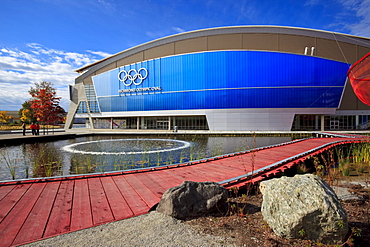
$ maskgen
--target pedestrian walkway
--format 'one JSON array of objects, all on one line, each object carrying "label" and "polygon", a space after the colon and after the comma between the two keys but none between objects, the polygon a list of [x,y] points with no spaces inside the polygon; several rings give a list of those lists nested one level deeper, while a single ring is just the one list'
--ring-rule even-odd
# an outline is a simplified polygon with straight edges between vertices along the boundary
[{"label": "pedestrian walkway", "polygon": [[235,187],[242,187],[283,172],[307,157],[321,152],[336,145],[362,140],[358,138],[335,137],[333,138],[311,138],[258,149],[184,164],[111,173],[86,175],[70,177],[51,178],[6,182],[0,183],[0,246],[18,245],[119,220],[147,213],[160,201],[162,195],[167,189],[178,185],[187,180],[196,182],[211,181],[218,182],[228,188]]},{"label": "pedestrian walkway", "polygon": [[79,134],[73,133],[68,133],[61,129],[57,129],[59,130],[49,130],[45,133],[41,130],[39,135],[32,135],[31,131],[29,129],[25,136],[24,137],[21,130],[17,131],[7,132],[4,131],[0,132],[0,147],[2,146],[19,145],[23,143],[45,142],[64,139],[73,138]]}]

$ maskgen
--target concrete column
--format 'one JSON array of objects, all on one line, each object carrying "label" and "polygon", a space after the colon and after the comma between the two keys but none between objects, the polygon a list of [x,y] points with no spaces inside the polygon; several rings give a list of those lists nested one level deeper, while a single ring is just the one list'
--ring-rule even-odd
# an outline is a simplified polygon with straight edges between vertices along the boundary
[{"label": "concrete column", "polygon": [[141,117],[141,124],[140,122],[141,126],[141,129],[144,129],[144,123],[145,125],[144,117]]},{"label": "concrete column", "polygon": [[77,112],[78,104],[71,102],[70,105],[67,116],[65,124],[64,129],[67,129],[65,130],[72,128],[72,126],[75,114]]},{"label": "concrete column", "polygon": [[325,116],[323,115],[321,115],[321,131],[325,131]]}]

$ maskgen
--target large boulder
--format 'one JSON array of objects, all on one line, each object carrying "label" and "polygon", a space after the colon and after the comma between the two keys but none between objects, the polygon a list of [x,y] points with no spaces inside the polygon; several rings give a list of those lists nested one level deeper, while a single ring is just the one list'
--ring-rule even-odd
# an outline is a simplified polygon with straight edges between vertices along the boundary
[{"label": "large boulder", "polygon": [[324,181],[319,176],[309,174],[297,175],[294,177],[284,177],[261,182],[260,189],[263,195],[263,199],[261,211],[264,219],[277,235],[286,238],[302,238],[329,244],[341,243],[344,239],[348,231],[348,226],[347,215],[333,189]]},{"label": "large boulder", "polygon": [[184,181],[181,185],[168,189],[163,195],[161,200],[156,210],[164,214],[174,217],[178,219],[183,219],[200,216],[209,213],[213,210],[219,205],[225,202],[228,197],[228,193],[226,189],[220,185],[216,183],[212,182],[198,182]]}]

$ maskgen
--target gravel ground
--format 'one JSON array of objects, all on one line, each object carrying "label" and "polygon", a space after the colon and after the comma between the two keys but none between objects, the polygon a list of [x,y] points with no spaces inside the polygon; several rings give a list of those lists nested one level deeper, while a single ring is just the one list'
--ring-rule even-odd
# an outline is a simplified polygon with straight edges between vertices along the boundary
[{"label": "gravel ground", "polygon": [[87,229],[58,236],[29,244],[24,246],[73,246],[75,247],[84,246],[159,246],[163,247],[170,246],[195,246],[234,246],[232,238],[227,239],[220,237],[210,235],[200,234],[193,230],[189,225],[185,224],[180,221],[154,211],[147,214]]},{"label": "gravel ground", "polygon": [[[254,206],[254,210],[247,209],[250,211],[247,217],[242,218],[220,217],[202,217],[186,223],[154,211],[147,214],[79,231],[66,234],[25,245],[26,246],[72,246],[76,247],[85,246],[154,246],[166,247],[169,246],[190,246],[194,247],[201,246],[207,247],[212,246],[277,246],[280,241],[284,246],[313,246],[302,240],[301,245],[296,241],[292,240],[276,239],[271,229],[266,234],[267,228],[263,224],[263,220],[260,210],[255,211],[260,206],[262,199],[257,196],[252,196],[248,198],[248,206]],[[345,205],[353,226],[357,227],[362,229],[362,238],[368,239],[369,233],[365,231],[368,224],[365,224],[368,212],[367,205],[346,203]],[[347,188],[333,186],[339,198],[346,199],[356,202],[358,196]],[[357,181],[343,182],[339,184],[349,186],[360,185],[365,188],[368,188],[368,183],[363,184]],[[270,238],[271,245],[266,245],[266,238]],[[293,241],[293,245],[289,243]]]}]

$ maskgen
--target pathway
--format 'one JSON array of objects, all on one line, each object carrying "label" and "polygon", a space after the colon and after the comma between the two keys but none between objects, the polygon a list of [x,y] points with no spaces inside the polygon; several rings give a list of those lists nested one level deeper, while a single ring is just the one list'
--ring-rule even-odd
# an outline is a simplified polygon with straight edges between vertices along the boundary
[{"label": "pathway", "polygon": [[[111,222],[128,218],[146,213],[160,201],[162,195],[167,189],[178,185],[187,180],[200,182],[205,181],[219,182],[227,188],[234,186],[243,186],[247,183],[258,181],[278,172],[282,172],[309,155],[320,152],[333,146],[354,141],[354,138],[336,137],[334,138],[313,138],[287,143],[273,147],[258,149],[254,151],[228,155],[221,157],[179,165],[138,170],[132,171],[71,177],[40,179],[0,183],[0,246],[18,245]],[[253,180],[244,176],[253,171]]]}]

